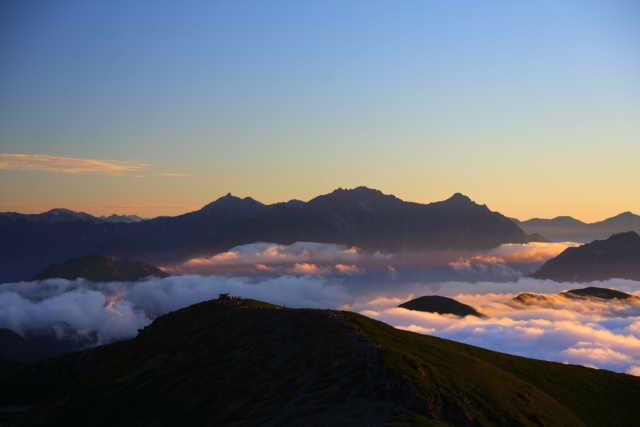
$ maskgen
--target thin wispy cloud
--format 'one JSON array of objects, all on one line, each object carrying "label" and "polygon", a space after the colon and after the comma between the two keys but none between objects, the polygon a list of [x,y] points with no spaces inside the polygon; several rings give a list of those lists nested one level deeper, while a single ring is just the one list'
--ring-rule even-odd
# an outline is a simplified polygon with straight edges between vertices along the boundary
[{"label": "thin wispy cloud", "polygon": [[12,154],[0,154],[0,169],[7,169],[37,171],[76,174],[101,174],[121,176],[131,174],[139,174],[145,172],[151,166],[146,163],[131,161],[122,161],[98,159],[86,159],[67,157],[44,155]]},{"label": "thin wispy cloud", "polygon": [[[145,177],[151,167],[151,164],[137,161],[132,161],[97,159],[78,158],[57,156],[38,154],[34,155],[26,154],[0,154],[0,169],[48,172],[72,174],[96,174],[116,176],[126,176]],[[189,174],[168,172],[156,173],[156,175],[170,177],[177,177],[192,176]]]},{"label": "thin wispy cloud", "polygon": [[167,172],[163,173],[159,173],[155,174],[158,176],[169,177],[189,177],[193,176],[193,174],[185,173],[176,173]]}]

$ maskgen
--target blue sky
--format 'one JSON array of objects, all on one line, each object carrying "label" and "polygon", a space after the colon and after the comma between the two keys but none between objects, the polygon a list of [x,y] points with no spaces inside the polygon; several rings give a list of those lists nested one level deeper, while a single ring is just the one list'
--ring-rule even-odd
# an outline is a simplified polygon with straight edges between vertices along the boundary
[{"label": "blue sky", "polygon": [[[268,203],[296,198],[305,200],[340,187],[369,186],[411,201],[432,202],[460,191],[492,209],[521,219],[570,215],[591,222],[628,210],[640,213],[640,3],[633,1],[385,1],[216,1],[6,1],[0,4],[0,162],[0,210],[39,211],[60,206],[95,213],[179,214],[199,207],[228,192]],[[81,160],[107,162],[96,168],[67,168]]]}]

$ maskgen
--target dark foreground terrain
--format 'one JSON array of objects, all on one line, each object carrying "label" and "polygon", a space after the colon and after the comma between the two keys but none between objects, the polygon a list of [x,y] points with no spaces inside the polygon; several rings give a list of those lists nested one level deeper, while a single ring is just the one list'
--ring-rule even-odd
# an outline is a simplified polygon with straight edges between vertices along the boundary
[{"label": "dark foreground terrain", "polygon": [[25,365],[9,362],[0,363],[0,407],[6,420],[16,415],[9,425],[91,426],[258,425],[445,425],[468,426],[496,425],[633,426],[640,420],[640,377],[507,355],[433,337],[394,329],[386,324],[347,311],[287,309],[252,300],[239,301],[208,301],[162,316],[134,339]]}]

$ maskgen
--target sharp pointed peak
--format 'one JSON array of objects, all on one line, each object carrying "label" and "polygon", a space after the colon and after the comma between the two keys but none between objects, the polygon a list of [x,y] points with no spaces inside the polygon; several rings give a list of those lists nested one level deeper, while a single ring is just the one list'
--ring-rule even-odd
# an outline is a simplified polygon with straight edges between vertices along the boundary
[{"label": "sharp pointed peak", "polygon": [[201,209],[206,210],[211,208],[222,205],[236,204],[244,202],[247,203],[258,204],[260,205],[263,204],[250,197],[241,198],[233,195],[230,192],[225,195],[208,204]]}]

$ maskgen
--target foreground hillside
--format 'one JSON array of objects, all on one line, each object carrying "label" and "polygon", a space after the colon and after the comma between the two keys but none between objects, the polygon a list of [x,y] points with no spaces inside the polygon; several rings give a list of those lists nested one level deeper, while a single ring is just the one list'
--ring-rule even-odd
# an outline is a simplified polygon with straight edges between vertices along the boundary
[{"label": "foreground hillside", "polygon": [[250,300],[240,302],[208,301],[160,317],[134,339],[55,358],[30,365],[0,363],[0,408],[35,405],[14,421],[14,425],[104,425],[139,426],[205,425],[402,425],[410,424],[441,425],[595,425],[632,425],[638,421],[637,403],[640,399],[640,378],[587,368],[533,360],[497,353],[429,336],[399,330],[355,313],[325,310],[286,309]]}]

